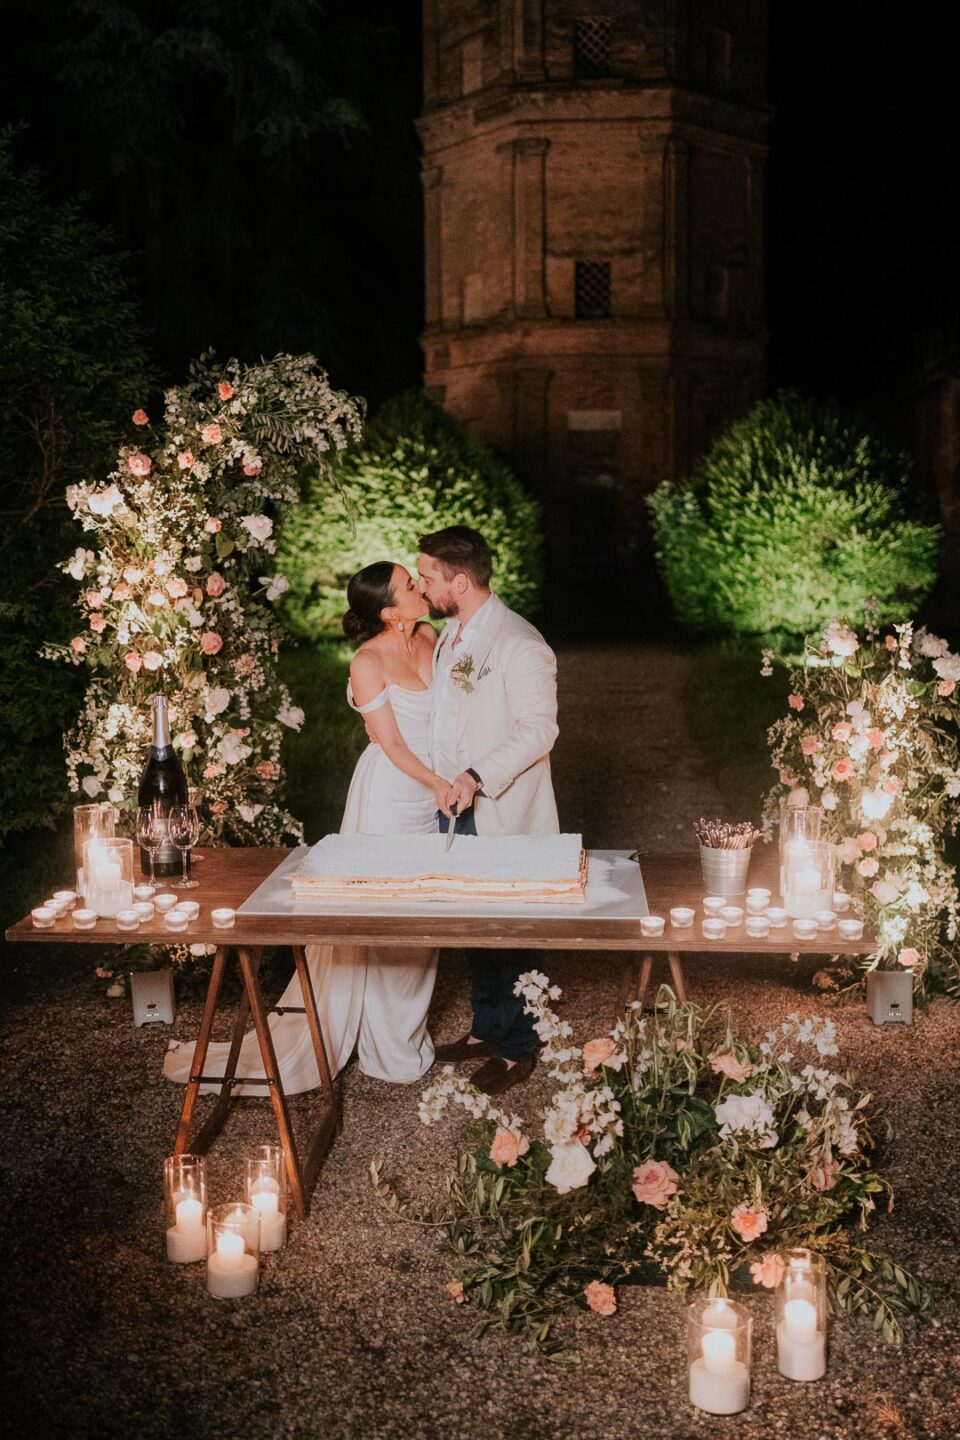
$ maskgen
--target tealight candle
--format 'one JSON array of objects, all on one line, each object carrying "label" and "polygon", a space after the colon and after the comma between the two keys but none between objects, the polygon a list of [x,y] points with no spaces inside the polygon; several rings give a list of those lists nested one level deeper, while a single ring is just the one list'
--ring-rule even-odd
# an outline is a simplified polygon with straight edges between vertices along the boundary
[{"label": "tealight candle", "polygon": [[863,921],[858,918],[843,918],[838,921],[838,928],[841,938],[848,940],[858,940],[862,939],[864,930]]},{"label": "tealight candle", "polygon": [[676,928],[685,928],[692,925],[695,917],[695,912],[693,908],[684,906],[680,906],[670,909],[670,918],[672,926]]},{"label": "tealight candle", "polygon": [[725,939],[727,928],[727,922],[718,916],[704,916],[702,923],[702,932],[705,938],[715,940]]},{"label": "tealight candle", "polygon": [[34,908],[31,912],[32,921],[34,928],[51,928],[55,923],[57,916],[55,910],[47,905]]},{"label": "tealight candle", "polygon": [[816,923],[818,931],[827,932],[832,931],[836,923],[836,914],[832,911],[818,911],[813,917]]},{"label": "tealight candle", "polygon": [[769,921],[772,928],[777,929],[785,927],[789,918],[785,909],[778,907],[769,907],[766,912],[766,916]]},{"label": "tealight candle", "polygon": [[718,915],[727,904],[726,898],[722,896],[709,895],[704,897],[703,902],[703,909],[705,914],[713,916]]},{"label": "tealight candle", "polygon": [[750,887],[747,891],[747,899],[762,900],[765,906],[769,904],[772,892],[769,888],[756,886],[757,887]]},{"label": "tealight candle", "polygon": [[664,917],[655,915],[649,915],[640,918],[640,929],[642,935],[650,937],[660,936],[664,933],[665,925],[665,921]]},{"label": "tealight candle", "polygon": [[65,901],[58,900],[54,897],[50,897],[45,900],[42,908],[46,908],[52,910],[56,919],[62,918],[67,913],[68,907]]},{"label": "tealight candle", "polygon": [[766,897],[762,896],[747,895],[745,902],[745,908],[748,915],[757,916],[764,915],[769,904],[769,892]]},{"label": "tealight candle", "polygon": [[770,932],[770,919],[765,915],[752,914],[747,917],[745,926],[747,935],[753,938],[766,938]]},{"label": "tealight candle", "polygon": [[63,904],[67,910],[72,911],[76,905],[78,897],[76,891],[71,889],[54,891],[53,899]]},{"label": "tealight candle", "polygon": [[97,912],[88,908],[81,907],[75,909],[72,913],[73,928],[80,930],[91,929],[95,928],[97,920]]},{"label": "tealight candle", "polygon": [[793,934],[796,939],[809,940],[815,938],[817,933],[817,921],[811,918],[796,918],[793,923]]},{"label": "tealight candle", "polygon": [[147,922],[153,919],[155,914],[155,908],[153,902],[149,900],[137,901],[132,908],[137,914],[141,922]]},{"label": "tealight candle", "polygon": [[130,931],[139,929],[140,918],[136,909],[131,908],[118,911],[115,918],[116,925],[119,930]]},{"label": "tealight candle", "polygon": [[198,918],[200,910],[200,906],[197,901],[189,900],[180,900],[175,908],[187,916],[188,920],[192,922]]},{"label": "tealight candle", "polygon": [[743,908],[739,906],[733,905],[725,904],[720,912],[720,916],[728,926],[737,926],[742,923],[744,915]]},{"label": "tealight candle", "polygon": [[167,928],[172,931],[185,931],[188,924],[188,916],[176,908],[168,910],[164,917]]},{"label": "tealight candle", "polygon": [[234,925],[236,916],[236,910],[228,907],[218,907],[211,910],[211,919],[215,928],[229,928]]},{"label": "tealight candle", "polygon": [[839,890],[834,892],[832,899],[833,909],[835,913],[840,914],[849,910],[851,902],[851,898],[848,892]]},{"label": "tealight candle", "polygon": [[134,887],[134,896],[137,902],[143,902],[152,901],[156,895],[158,889],[154,886],[149,884],[141,884]]},{"label": "tealight candle", "polygon": [[172,892],[162,892],[154,895],[154,903],[155,907],[159,912],[164,913],[176,906],[178,901],[178,896]]}]

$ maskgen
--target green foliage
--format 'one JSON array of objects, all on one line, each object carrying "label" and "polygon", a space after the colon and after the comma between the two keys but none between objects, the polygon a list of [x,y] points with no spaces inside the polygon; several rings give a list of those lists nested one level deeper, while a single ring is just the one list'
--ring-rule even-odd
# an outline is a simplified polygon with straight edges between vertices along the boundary
[{"label": "green foliage", "polygon": [[323,479],[310,484],[300,507],[291,513],[280,536],[278,561],[291,586],[283,606],[283,621],[294,634],[309,639],[341,635],[340,620],[346,608],[345,586],[351,575],[368,563],[389,558],[416,570],[418,536],[449,524],[462,523],[482,530],[494,553],[493,587],[507,604],[527,615],[536,608],[541,578],[541,522],[537,504],[524,491],[508,467],[462,425],[420,394],[410,393],[389,400],[365,430],[362,446],[349,450],[336,463],[337,494]]},{"label": "green foliage", "polygon": [[12,152],[13,131],[0,133],[0,511],[0,572],[3,589],[0,604],[0,729],[4,736],[4,757],[0,777],[0,837],[36,825],[49,825],[66,798],[66,780],[59,737],[82,692],[77,675],[56,674],[37,655],[42,642],[70,634],[70,587],[55,567],[68,547],[70,522],[64,502],[65,487],[106,462],[112,450],[117,420],[142,402],[152,378],[123,257],[113,252],[110,235],[84,217],[80,202],[50,203],[37,173],[17,168]]},{"label": "green foliage", "polygon": [[868,600],[876,600],[879,621],[890,621],[914,610],[935,583],[940,527],[923,517],[911,488],[910,460],[833,408],[787,392],[762,402],[718,439],[686,486],[664,482],[650,498],[658,561],[676,612],[683,623],[698,629],[742,634],[779,633],[799,635],[817,628],[836,615],[860,613]]}]

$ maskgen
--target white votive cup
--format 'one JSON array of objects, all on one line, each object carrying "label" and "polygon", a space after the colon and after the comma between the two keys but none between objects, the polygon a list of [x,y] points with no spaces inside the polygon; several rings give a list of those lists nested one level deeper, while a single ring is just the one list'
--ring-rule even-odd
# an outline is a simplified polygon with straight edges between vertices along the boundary
[{"label": "white votive cup", "polygon": [[212,923],[215,928],[229,928],[234,925],[236,917],[236,910],[228,907],[218,907],[211,910],[211,919]]},{"label": "white votive cup", "polygon": [[665,925],[665,921],[664,917],[655,915],[649,915],[640,918],[640,926],[641,934],[645,936],[652,937],[660,936],[664,933]]},{"label": "white votive cup", "polygon": [[793,921],[793,934],[795,938],[803,940],[810,940],[816,937],[818,928],[816,920],[809,918],[798,918]]},{"label": "white votive cup", "polygon": [[728,902],[724,896],[706,895],[702,901],[703,910],[706,915],[713,916],[719,915]]},{"label": "white votive cup", "polygon": [[720,912],[720,916],[728,926],[736,927],[742,923],[744,916],[743,908],[739,906],[726,904]]},{"label": "white votive cup", "polygon": [[95,910],[81,907],[75,909],[72,913],[72,918],[73,928],[79,930],[95,929],[97,918],[97,913]]},{"label": "white votive cup", "polygon": [[126,931],[134,931],[139,928],[140,918],[135,908],[131,908],[118,911],[115,918],[115,922],[118,929]]},{"label": "white votive cup", "polygon": [[51,909],[56,919],[62,918],[67,913],[68,907],[66,902],[58,900],[52,896],[45,900],[42,908]]},{"label": "white votive cup", "polygon": [[176,908],[167,911],[164,917],[166,926],[169,931],[181,932],[186,930],[189,922],[187,915]]},{"label": "white votive cup", "polygon": [[785,927],[789,918],[785,909],[778,907],[769,907],[766,912],[766,917],[770,923],[772,929],[779,929]]},{"label": "white votive cup", "polygon": [[198,918],[200,911],[200,907],[199,902],[191,900],[180,900],[176,907],[180,911],[186,915],[191,922]]},{"label": "white votive cup", "polygon": [[841,914],[850,910],[851,898],[848,892],[838,890],[833,893],[832,901],[834,913]]},{"label": "white votive cup", "polygon": [[841,937],[846,940],[858,940],[862,939],[864,930],[863,921],[858,918],[843,918],[838,921],[838,930]]},{"label": "white votive cup", "polygon": [[75,907],[78,899],[77,892],[71,889],[54,891],[53,900],[63,905],[67,911],[72,911]]},{"label": "white votive cup", "polygon": [[38,907],[34,908],[31,912],[32,921],[34,928],[49,928],[53,927],[57,918],[56,911],[48,905]]},{"label": "white votive cup", "polygon": [[132,908],[136,913],[141,923],[148,922],[154,918],[155,914],[155,908],[153,902],[149,901],[137,901]]},{"label": "white votive cup", "polygon": [[702,932],[704,937],[711,940],[721,940],[725,938],[727,929],[727,922],[718,916],[704,916],[702,923]]},{"label": "white votive cup", "polygon": [[157,893],[157,887],[150,884],[142,884],[134,887],[134,896],[136,901],[141,902],[153,901]]},{"label": "white votive cup", "polygon": [[835,927],[837,916],[831,909],[830,911],[819,911],[815,913],[814,918],[818,931],[825,932],[831,931]]},{"label": "white votive cup", "polygon": [[179,896],[172,892],[162,892],[154,895],[154,903],[156,910],[162,913],[166,913],[177,905]]},{"label": "white votive cup", "polygon": [[745,902],[745,907],[746,911],[749,916],[759,916],[764,915],[769,905],[769,892],[766,897],[747,895]]},{"label": "white votive cup", "polygon": [[671,908],[670,915],[671,925],[675,928],[686,928],[692,926],[695,916],[695,912],[692,907],[682,906]]},{"label": "white votive cup", "polygon": [[770,901],[772,892],[768,887],[751,887],[746,891],[747,899],[762,900],[764,903],[764,907],[768,906]]},{"label": "white votive cup", "polygon": [[766,915],[749,915],[746,920],[745,927],[747,935],[753,938],[766,938],[770,932],[770,921]]}]

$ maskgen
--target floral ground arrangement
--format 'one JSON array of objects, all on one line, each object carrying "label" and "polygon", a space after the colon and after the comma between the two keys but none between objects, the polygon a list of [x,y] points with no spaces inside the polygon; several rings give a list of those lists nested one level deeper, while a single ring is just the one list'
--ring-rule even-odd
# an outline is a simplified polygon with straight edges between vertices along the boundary
[{"label": "floral ground arrangement", "polygon": [[464,1106],[482,1126],[476,1149],[462,1154],[440,1204],[404,1203],[374,1163],[370,1171],[381,1198],[399,1217],[440,1227],[459,1271],[448,1287],[454,1299],[481,1309],[478,1333],[492,1325],[526,1334],[531,1345],[552,1356],[564,1355],[553,1322],[575,1305],[614,1315],[620,1284],[665,1282],[672,1289],[702,1288],[723,1296],[739,1285],[775,1288],[781,1273],[780,1251],[801,1245],[824,1254],[833,1308],[866,1315],[889,1342],[900,1343],[903,1316],[924,1312],[928,1301],[916,1279],[896,1263],[867,1249],[857,1238],[879,1203],[892,1203],[892,1191],[872,1168],[871,1098],[826,1063],[838,1051],[833,1021],[790,1016],[756,1045],[734,1032],[727,1007],[683,1005],[664,987],[652,1018],[631,1007],[609,1034],[577,1047],[570,1026],[552,1008],[561,991],[535,970],[517,981],[543,1046],[542,1061],[559,1086],[544,1114],[543,1141],[531,1137],[519,1116],[504,1112],[449,1067],[423,1094],[419,1113],[424,1124],[436,1123],[451,1102]]}]

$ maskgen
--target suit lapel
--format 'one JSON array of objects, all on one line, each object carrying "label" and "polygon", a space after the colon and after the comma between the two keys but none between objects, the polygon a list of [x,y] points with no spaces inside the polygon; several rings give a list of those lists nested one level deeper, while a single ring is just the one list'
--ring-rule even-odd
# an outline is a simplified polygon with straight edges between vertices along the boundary
[{"label": "suit lapel", "polygon": [[[479,676],[498,642],[508,613],[506,608],[496,595],[491,598],[495,608],[495,612],[480,639],[480,644],[472,658],[474,662],[472,677],[475,686],[479,684]],[[458,745],[462,739],[471,710],[471,696],[461,689],[458,704]]]}]

